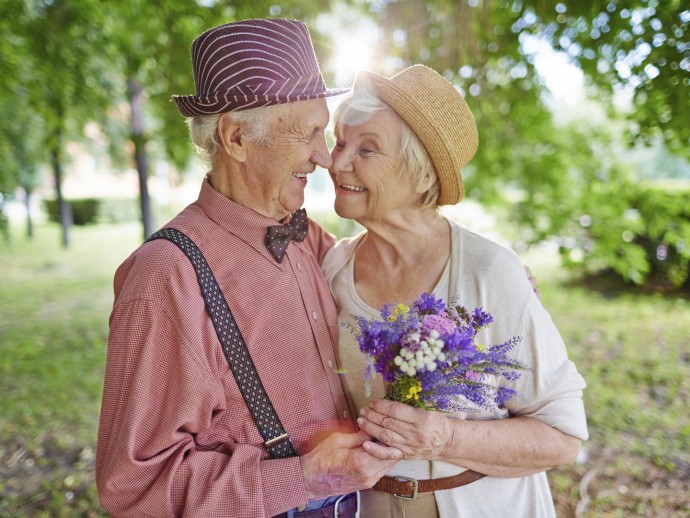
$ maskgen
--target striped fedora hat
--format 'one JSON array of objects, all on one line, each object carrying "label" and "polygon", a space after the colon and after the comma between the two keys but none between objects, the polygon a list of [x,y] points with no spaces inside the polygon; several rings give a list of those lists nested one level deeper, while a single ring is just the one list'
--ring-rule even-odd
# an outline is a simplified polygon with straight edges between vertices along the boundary
[{"label": "striped fedora hat", "polygon": [[327,89],[324,83],[307,27],[301,21],[281,19],[253,19],[226,24],[206,31],[194,40],[191,50],[196,95],[174,95],[173,99],[179,110],[185,117],[216,114],[282,103],[311,99],[342,94],[350,89]]}]

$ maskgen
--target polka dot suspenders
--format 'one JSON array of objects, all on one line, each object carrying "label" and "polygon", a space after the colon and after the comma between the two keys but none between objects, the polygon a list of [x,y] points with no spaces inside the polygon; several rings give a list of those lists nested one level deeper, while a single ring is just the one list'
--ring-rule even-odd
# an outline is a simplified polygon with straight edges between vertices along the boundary
[{"label": "polka dot suspenders", "polygon": [[272,458],[285,458],[297,455],[282,424],[279,419],[260,379],[245,342],[216,279],[202,253],[190,238],[178,230],[170,228],[164,228],[151,235],[147,240],[166,239],[178,246],[191,262],[196,273],[203,298],[227,361],[247,406],[264,440],[264,444]]}]

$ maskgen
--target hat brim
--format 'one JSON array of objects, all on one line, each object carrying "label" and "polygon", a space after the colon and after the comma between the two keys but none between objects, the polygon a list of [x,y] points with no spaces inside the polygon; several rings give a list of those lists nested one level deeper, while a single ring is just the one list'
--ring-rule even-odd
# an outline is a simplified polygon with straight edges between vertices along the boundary
[{"label": "hat brim", "polygon": [[228,94],[212,96],[182,95],[174,95],[172,98],[181,114],[186,117],[211,115],[260,107],[341,95],[348,92],[351,88],[340,88],[338,89],[331,89],[315,92],[290,95],[228,95]]},{"label": "hat brim", "polygon": [[[470,110],[463,98],[460,102],[463,112],[459,117],[457,113],[445,113],[446,108],[451,109],[440,99],[425,97],[424,102],[420,102],[420,96],[423,96],[425,84],[411,76],[402,79],[400,74],[390,79],[374,72],[363,70],[358,73],[353,87],[355,91],[360,87],[372,87],[380,99],[392,108],[410,127],[423,144],[433,163],[440,180],[441,187],[437,203],[441,205],[451,205],[460,201],[464,195],[464,187],[461,171],[474,153],[474,150],[466,160],[459,164],[453,160],[444,144],[448,140],[448,136],[441,133],[443,125],[434,123],[433,116],[446,118],[456,116],[459,120],[450,122],[459,124],[461,119],[469,115],[474,132],[474,147],[476,151],[476,126]],[[433,71],[434,77],[442,78],[445,84],[434,85],[441,88],[441,95],[453,95],[449,98],[457,102],[455,95],[462,97],[450,83]],[[438,103],[432,111],[430,103]],[[418,65],[412,68],[422,67]]]}]

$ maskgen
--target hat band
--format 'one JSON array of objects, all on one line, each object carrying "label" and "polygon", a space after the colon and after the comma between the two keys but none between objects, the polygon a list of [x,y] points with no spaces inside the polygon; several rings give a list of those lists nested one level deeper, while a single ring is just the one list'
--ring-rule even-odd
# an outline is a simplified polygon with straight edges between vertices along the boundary
[{"label": "hat band", "polygon": [[246,79],[241,85],[237,84],[225,91],[200,95],[172,96],[183,116],[208,115],[275,104],[285,103],[322,97],[329,94],[322,79],[319,73],[304,77],[288,78],[281,80],[262,78]]},{"label": "hat band", "polygon": [[[257,76],[244,79],[241,83],[234,84],[226,90],[216,90],[205,95],[197,91],[196,98],[202,103],[210,103],[229,96],[244,97],[252,98],[256,97],[271,96],[289,97],[307,93],[319,93],[325,91],[325,86],[320,74],[317,73],[310,76],[292,77],[281,79],[276,79]],[[223,85],[218,85],[221,89]]]}]

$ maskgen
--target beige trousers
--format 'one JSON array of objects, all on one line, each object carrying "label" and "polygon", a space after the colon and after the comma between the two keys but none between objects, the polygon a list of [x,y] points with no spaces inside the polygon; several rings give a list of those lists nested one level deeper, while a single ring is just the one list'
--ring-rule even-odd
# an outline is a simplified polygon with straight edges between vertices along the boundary
[{"label": "beige trousers", "polygon": [[420,493],[416,500],[407,500],[396,497],[388,493],[377,491],[360,491],[360,518],[439,518],[438,510],[433,492]]}]

